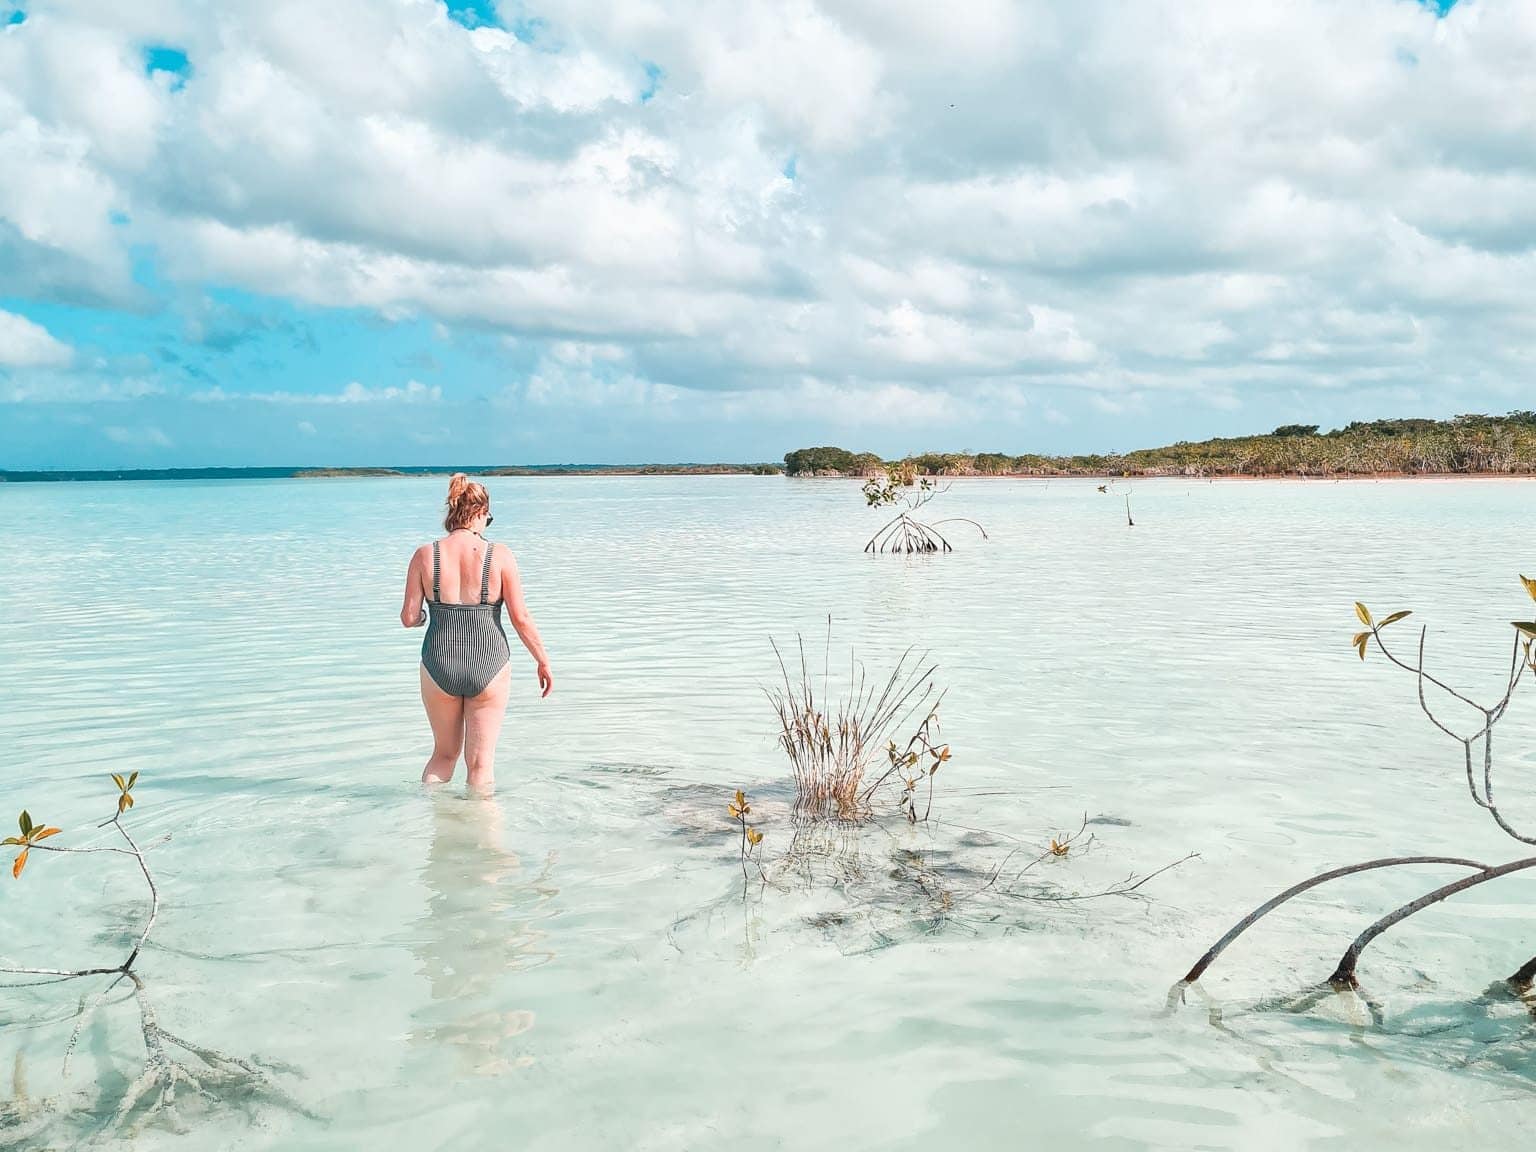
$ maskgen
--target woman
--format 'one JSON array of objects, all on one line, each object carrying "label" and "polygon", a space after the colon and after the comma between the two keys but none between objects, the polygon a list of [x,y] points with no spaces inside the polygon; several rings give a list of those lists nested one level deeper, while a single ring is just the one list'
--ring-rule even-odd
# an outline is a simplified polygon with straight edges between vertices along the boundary
[{"label": "woman", "polygon": [[[485,488],[460,472],[451,476],[444,525],[447,536],[415,550],[409,565],[400,622],[407,627],[428,626],[422,649],[420,677],[421,693],[434,738],[434,750],[422,774],[423,784],[449,782],[462,750],[471,789],[487,791],[494,785],[494,755],[510,687],[510,651],[501,622],[501,607],[506,603],[514,630],[536,662],[541,696],[548,696],[553,686],[547,655],[525,603],[515,560],[507,548],[484,540],[483,532],[493,521]],[[430,604],[430,624],[423,607]]]}]

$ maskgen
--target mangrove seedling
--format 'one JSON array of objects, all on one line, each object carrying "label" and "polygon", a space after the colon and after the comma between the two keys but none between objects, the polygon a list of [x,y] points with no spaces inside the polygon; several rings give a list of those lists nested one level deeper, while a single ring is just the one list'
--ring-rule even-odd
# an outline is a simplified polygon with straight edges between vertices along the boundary
[{"label": "mangrove seedling", "polygon": [[[1134,527],[1135,523],[1132,514],[1129,485],[1128,484],[1124,497],[1125,509],[1128,527]],[[1097,485],[1096,491],[1102,494],[1110,494],[1117,480],[1112,479],[1103,484]]]},{"label": "mangrove seedling", "polygon": [[893,772],[902,782],[899,804],[909,823],[918,823],[917,796],[920,785],[926,780],[926,795],[922,820],[927,821],[931,814],[934,778],[942,764],[952,758],[949,745],[935,745],[932,739],[939,726],[936,702],[903,748],[899,749],[893,739],[888,742],[887,755],[890,766],[886,776],[876,781],[876,789]]},{"label": "mangrove seedling", "polygon": [[741,863],[744,879],[748,877],[747,868],[748,860],[757,865],[760,875],[762,872],[761,864],[753,858],[753,854],[764,838],[763,832],[748,824],[747,816],[751,814],[752,809],[744,790],[737,788],[733,802],[728,807],[729,816],[738,823],[741,835],[740,848]]},{"label": "mangrove seedling", "polygon": [[[184,1040],[164,1028],[148,995],[147,986],[136,965],[155,926],[160,908],[160,894],[144,851],[122,820],[135,805],[134,789],[140,774],[111,774],[118,791],[114,814],[97,827],[114,829],[124,846],[71,847],[48,843],[62,829],[37,823],[25,809],[18,819],[19,835],[6,838],[3,844],[20,848],[11,868],[13,878],[20,880],[32,852],[123,855],[133,859],[146,885],[150,902],[144,924],[126,957],[116,965],[75,967],[0,966],[0,974],[44,978],[12,987],[31,987],[97,977],[110,979],[91,996],[81,998],[63,1056],[65,1077],[84,1026],[113,989],[127,980],[138,1012],[144,1059],[138,1074],[121,1083],[115,1074],[102,1087],[108,1098],[99,1102],[91,1111],[106,1118],[96,1135],[104,1137],[124,1134],[133,1126],[157,1119],[181,1128],[178,1099],[200,1098],[213,1103],[270,1101],[298,1112],[304,1111],[271,1083],[266,1072],[252,1063]],[[10,1133],[18,1137],[38,1135],[59,1117],[33,1108],[28,1133]],[[196,1059],[195,1065],[174,1053],[178,1051]],[[165,843],[168,835],[149,847]]]},{"label": "mangrove seedling", "polygon": [[[1383,632],[1412,613],[1402,609],[1378,619],[1362,602],[1353,606],[1362,630],[1353,634],[1350,642],[1362,662],[1373,645],[1390,665],[1414,675],[1420,709],[1432,726],[1461,746],[1468,792],[1475,806],[1486,812],[1502,831],[1521,844],[1536,845],[1536,835],[1518,828],[1501,808],[1495,789],[1494,729],[1505,715],[1526,672],[1536,670],[1532,649],[1536,634],[1536,621],[1512,620],[1515,633],[1503,694],[1492,703],[1480,703],[1425,669],[1426,628],[1420,628],[1416,655],[1411,662],[1389,647]],[[1437,854],[1386,857],[1335,868],[1303,880],[1257,907],[1210,947],[1170,991],[1170,1003],[1183,998],[1184,991],[1202,976],[1227,948],[1259,920],[1293,898],[1336,879],[1382,868],[1413,866],[1446,866],[1471,870],[1470,874],[1436,887],[1375,920],[1351,942],[1322,986],[1338,991],[1358,990],[1357,966],[1365,949],[1379,936],[1414,915],[1454,895],[1508,875],[1536,868],[1536,855],[1496,865],[1470,858]],[[1536,975],[1535,957],[1521,965],[1506,981],[1511,991],[1523,997],[1530,995]],[[1437,711],[1447,703],[1458,705],[1476,714],[1471,731],[1458,730]],[[1536,601],[1536,580],[1521,575],[1520,580],[1527,594]],[[1430,690],[1434,690],[1437,706],[1430,705]]]},{"label": "mangrove seedling", "polygon": [[927,522],[919,521],[914,514],[946,489],[927,476],[919,476],[913,461],[907,460],[885,465],[884,473],[867,480],[862,489],[867,505],[872,508],[901,506],[901,511],[877,531],[865,545],[864,552],[904,554],[951,552],[954,548],[938,529],[940,525],[955,523],[969,524],[976,529],[984,540],[989,538],[980,524],[967,518],[953,517]]}]

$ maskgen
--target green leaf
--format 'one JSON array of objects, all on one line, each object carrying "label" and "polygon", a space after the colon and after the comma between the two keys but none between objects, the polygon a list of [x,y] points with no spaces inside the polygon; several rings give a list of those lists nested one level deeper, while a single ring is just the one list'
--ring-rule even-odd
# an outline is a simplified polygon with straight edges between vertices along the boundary
[{"label": "green leaf", "polygon": [[129,778],[127,787],[131,789],[135,786],[136,782],[139,777],[139,771],[134,771]]},{"label": "green leaf", "polygon": [[19,818],[19,827],[24,837],[29,836],[34,827],[32,819],[28,811],[23,810]]},{"label": "green leaf", "polygon": [[1536,622],[1516,621],[1511,623],[1523,634],[1536,638]]},{"label": "green leaf", "polygon": [[1367,608],[1360,602],[1355,602],[1355,610],[1360,622],[1368,627],[1372,626],[1372,619],[1371,614]]},{"label": "green leaf", "polygon": [[1393,613],[1379,623],[1378,627],[1383,627],[1401,620],[1413,614],[1410,610],[1404,610]]},{"label": "green leaf", "polygon": [[111,774],[111,778],[115,784],[119,787],[120,791],[126,790],[127,786],[122,775],[115,773]]}]

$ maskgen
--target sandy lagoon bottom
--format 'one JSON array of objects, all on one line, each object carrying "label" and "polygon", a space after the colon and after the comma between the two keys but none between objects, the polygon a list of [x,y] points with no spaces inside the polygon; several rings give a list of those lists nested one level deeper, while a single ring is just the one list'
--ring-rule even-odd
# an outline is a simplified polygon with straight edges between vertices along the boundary
[{"label": "sandy lagoon bottom", "polygon": [[[490,803],[415,787],[427,740],[415,695],[415,644],[392,620],[407,551],[430,533],[439,484],[413,480],[14,486],[0,493],[0,544],[22,569],[4,588],[0,804],[66,828],[58,843],[102,844],[117,772],[142,772],[132,827],[153,849],[165,906],[139,969],[165,1027],[185,1040],[265,1063],[288,1100],[181,1101],[185,1132],[144,1124],[117,1143],[129,1148],[918,1148],[1019,1148],[1527,1148],[1536,1126],[1532,1017],[1495,984],[1536,951],[1528,879],[1492,885],[1416,920],[1374,946],[1360,970],[1381,1017],[1335,997],[1298,1012],[1289,997],[1323,977],[1360,927],[1453,871],[1356,878],[1276,915],[1234,948],[1206,982],[1211,999],[1164,1014],[1167,987],[1235,917],[1294,879],[1338,863],[1401,852],[1518,856],[1467,797],[1457,749],[1418,715],[1411,680],[1349,651],[1353,601],[1417,610],[1443,672],[1486,697],[1501,681],[1512,619],[1531,612],[1515,574],[1532,571],[1527,484],[1135,484],[1136,529],[1090,482],[959,483],[943,500],[991,532],[937,562],[870,559],[858,551],[872,527],[852,485],[764,478],[513,479],[493,484],[498,526],[517,548],[560,685],[543,703],[522,666]],[[830,614],[839,661],[852,643],[875,666],[915,643],[940,663],[949,763],[929,829],[894,825],[817,833],[808,876],[744,892],[725,804],[737,786],[753,794],[770,860],[797,842],[762,688],[776,672],[767,638],[820,635]],[[79,990],[49,985],[0,997],[0,1146],[65,1148],[99,1130],[142,1060],[137,1011],[117,990],[82,1034],[67,1080],[60,1073]],[[138,933],[144,902],[130,860],[44,857],[4,891],[6,959],[45,965],[111,962]],[[974,889],[1020,843],[1034,850],[1088,815],[1095,844],[1039,870],[1055,894],[1085,892],[1198,851],[1145,889],[1150,900],[1037,904]],[[1536,797],[1528,797],[1536,703],[1516,702],[1499,747],[1509,813],[1536,826]]]}]

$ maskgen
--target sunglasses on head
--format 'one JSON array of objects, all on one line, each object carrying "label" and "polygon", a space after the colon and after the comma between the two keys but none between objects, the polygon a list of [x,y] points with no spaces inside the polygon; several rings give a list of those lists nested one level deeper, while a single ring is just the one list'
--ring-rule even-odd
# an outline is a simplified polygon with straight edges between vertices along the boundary
[{"label": "sunglasses on head", "polygon": [[488,513],[486,519],[486,525],[489,526],[494,523],[494,516]]}]

